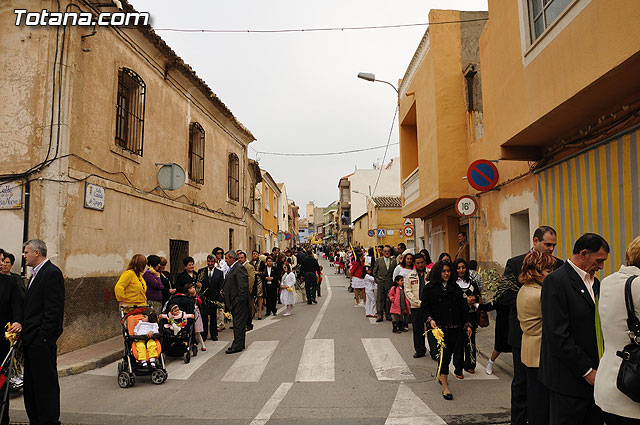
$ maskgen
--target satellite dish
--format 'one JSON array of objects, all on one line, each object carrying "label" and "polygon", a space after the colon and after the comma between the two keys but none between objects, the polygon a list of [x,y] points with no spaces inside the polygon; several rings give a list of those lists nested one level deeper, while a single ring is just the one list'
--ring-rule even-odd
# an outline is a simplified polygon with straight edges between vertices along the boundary
[{"label": "satellite dish", "polygon": [[162,164],[157,162],[156,165],[162,165],[158,172],[157,178],[161,189],[168,190],[176,190],[180,188],[185,182],[186,176],[185,172],[183,168],[177,164],[173,163]]}]

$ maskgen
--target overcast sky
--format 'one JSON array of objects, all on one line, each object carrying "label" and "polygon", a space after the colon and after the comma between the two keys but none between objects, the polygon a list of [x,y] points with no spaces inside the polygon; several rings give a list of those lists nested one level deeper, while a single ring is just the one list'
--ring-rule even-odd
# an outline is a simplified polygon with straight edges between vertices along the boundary
[{"label": "overcast sky", "polygon": [[[258,154],[254,151],[299,153],[332,152],[386,145],[397,100],[395,91],[385,84],[368,82],[355,78],[360,71],[376,73],[376,78],[396,83],[402,77],[426,29],[421,27],[327,32],[258,34],[185,33],[162,31],[157,32],[207,83],[236,116],[258,139],[250,145],[249,157],[259,160],[261,167],[269,171],[276,181],[286,183],[289,198],[304,207],[310,199],[323,207],[338,197],[338,179],[357,168],[371,168],[373,163],[382,160],[384,149],[340,156],[296,158]],[[379,0],[333,0],[317,1],[285,0],[253,1],[239,0],[231,2],[203,0],[129,0],[137,10],[150,12],[153,28],[210,29],[267,29],[372,26],[427,22],[429,9],[487,10],[487,0],[411,0],[394,2]],[[386,160],[399,155],[398,145],[389,147]],[[399,142],[396,121],[391,143]]]}]

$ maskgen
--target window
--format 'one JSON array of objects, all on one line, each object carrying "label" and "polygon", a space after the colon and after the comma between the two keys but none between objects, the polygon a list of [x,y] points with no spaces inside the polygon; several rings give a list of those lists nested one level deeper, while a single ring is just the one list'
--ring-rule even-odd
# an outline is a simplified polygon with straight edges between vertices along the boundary
[{"label": "window", "polygon": [[274,207],[273,209],[274,215],[274,217],[278,218],[277,217],[277,197],[274,191],[273,203]]},{"label": "window", "polygon": [[115,139],[116,145],[124,149],[142,157],[143,151],[144,119],[146,87],[144,81],[133,71],[127,68],[121,68],[118,73],[118,87],[116,107],[116,130]]},{"label": "window", "polygon": [[234,230],[235,229],[231,228],[229,230],[229,251],[233,250],[234,242]]},{"label": "window", "polygon": [[234,153],[229,154],[228,167],[228,192],[230,200],[239,201],[239,161],[238,156]]},{"label": "window", "polygon": [[563,11],[573,0],[528,0],[531,34],[531,42],[535,41],[560,15]]},{"label": "window", "polygon": [[256,199],[255,195],[256,189],[256,185],[254,184],[251,185],[250,194],[250,209],[251,213],[255,213],[255,203]]},{"label": "window", "polygon": [[201,184],[204,184],[204,164],[205,142],[205,134],[204,130],[199,123],[195,122],[190,123],[189,136],[189,179],[194,182]]},{"label": "window", "polygon": [[530,248],[531,241],[530,237],[531,235],[529,225],[529,209],[510,215],[511,241],[511,250],[512,256],[519,255],[527,252]]},{"label": "window", "polygon": [[269,189],[266,185],[265,187],[264,202],[264,207],[266,211],[268,211],[270,210],[269,195]]},{"label": "window", "polygon": [[170,239],[169,241],[170,245],[169,250],[170,254],[169,257],[170,268],[170,272],[174,279],[174,282],[177,276],[183,269],[183,259],[189,256],[189,242],[182,240],[176,240]]}]

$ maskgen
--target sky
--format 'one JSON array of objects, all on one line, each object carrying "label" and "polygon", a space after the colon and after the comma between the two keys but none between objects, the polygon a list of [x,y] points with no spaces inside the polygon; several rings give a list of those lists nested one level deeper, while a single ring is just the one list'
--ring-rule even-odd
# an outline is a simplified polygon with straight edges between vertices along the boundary
[{"label": "sky", "polygon": [[[381,162],[385,153],[385,148],[345,155],[308,157],[275,156],[268,153],[324,153],[387,145],[397,102],[396,92],[386,84],[357,79],[358,72],[369,72],[397,86],[426,30],[426,25],[406,28],[282,33],[193,33],[162,31],[157,32],[196,72],[229,108],[240,122],[253,133],[257,140],[250,144],[249,157],[259,161],[261,168],[266,169],[276,181],[285,183],[289,197],[304,209],[308,201],[314,200],[317,206],[325,206],[338,198],[338,182],[340,177]],[[322,1],[290,0],[249,1],[171,0],[129,0],[136,10],[150,12],[152,28],[265,30],[390,25],[428,22],[429,9],[487,10],[487,0],[405,0],[394,2],[379,0],[328,0]],[[400,155],[398,144],[389,146],[385,161]],[[390,137],[390,144],[398,142],[397,119]]]}]

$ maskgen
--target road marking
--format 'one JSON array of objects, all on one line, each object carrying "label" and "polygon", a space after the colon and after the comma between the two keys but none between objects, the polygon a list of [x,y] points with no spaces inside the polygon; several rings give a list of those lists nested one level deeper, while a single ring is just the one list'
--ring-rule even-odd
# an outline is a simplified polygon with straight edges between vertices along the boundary
[{"label": "road marking", "polygon": [[198,355],[191,357],[190,363],[186,364],[180,359],[175,359],[174,361],[168,362],[166,367],[169,379],[182,380],[186,380],[189,378],[202,366],[216,354],[222,350],[228,343],[228,341],[212,341],[207,343],[207,351],[200,351]]},{"label": "road marking", "polygon": [[478,362],[475,369],[475,373],[471,374],[467,372],[464,372],[464,381],[471,380],[496,380],[500,378],[494,374],[490,375],[486,374],[486,368]]},{"label": "road marking", "polygon": [[328,276],[325,274],[322,275],[328,280],[326,285],[327,289],[327,296],[319,311],[306,336],[305,335],[305,340],[313,339],[317,331],[330,302],[332,297],[332,291]]},{"label": "road marking", "polygon": [[228,370],[221,381],[230,382],[258,382],[275,350],[277,348],[279,341],[254,341],[240,356]]},{"label": "road marking", "polygon": [[446,425],[446,422],[434,412],[418,397],[411,390],[406,384],[401,383],[387,419],[384,425]]},{"label": "road marking", "polygon": [[280,403],[284,398],[293,385],[293,383],[281,383],[280,385],[255,418],[249,425],[266,425],[277,408]]},{"label": "road marking", "polygon": [[296,382],[335,382],[335,366],[334,343],[334,339],[308,339],[305,342],[296,377]]},{"label": "road marking", "polygon": [[370,362],[377,376],[378,380],[413,380],[415,377],[402,357],[389,338],[362,338],[361,340],[367,353]]}]

